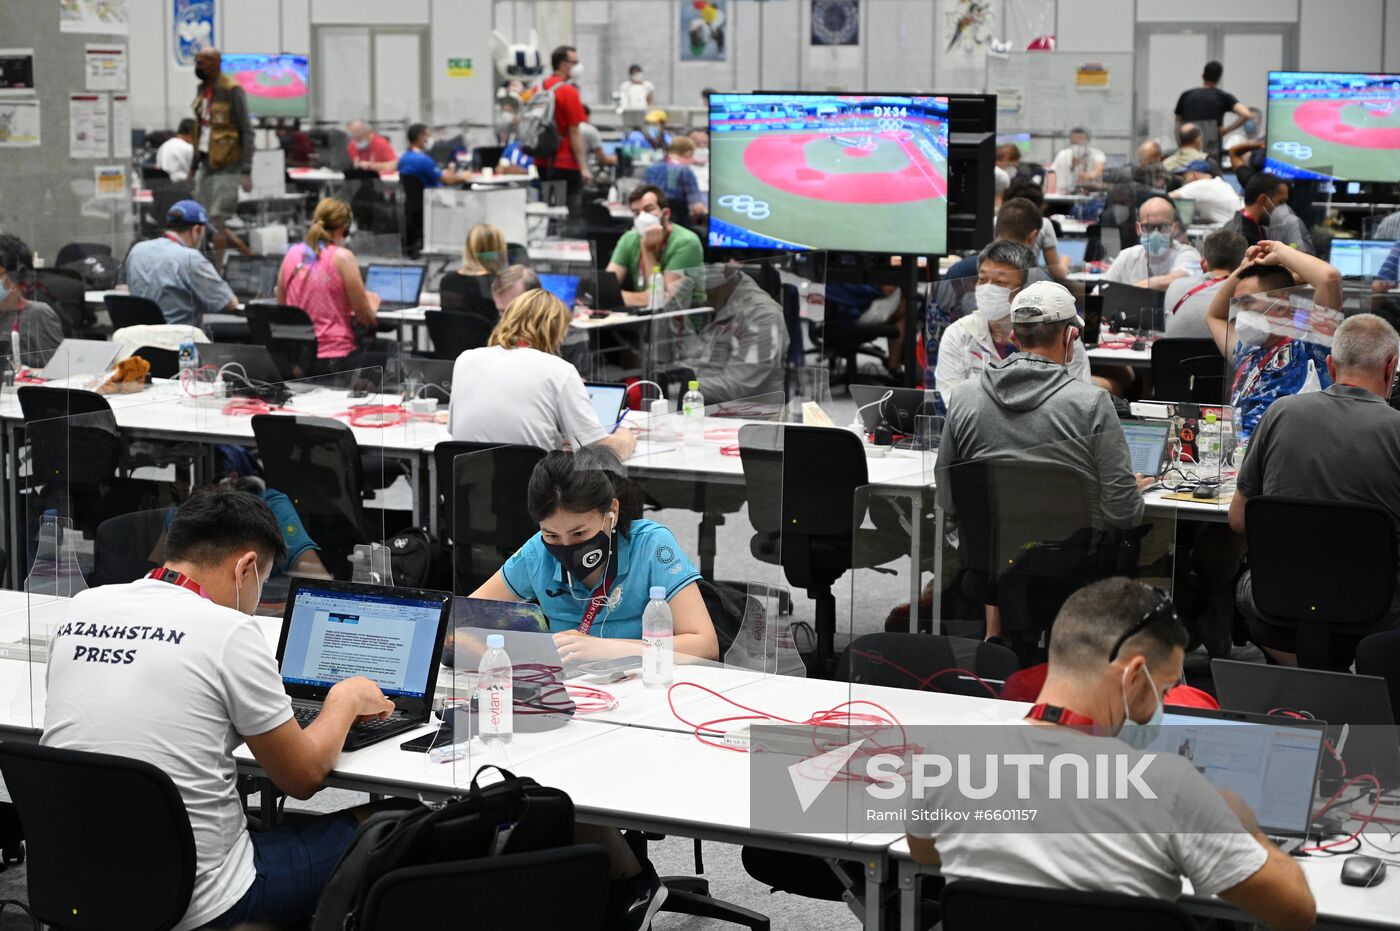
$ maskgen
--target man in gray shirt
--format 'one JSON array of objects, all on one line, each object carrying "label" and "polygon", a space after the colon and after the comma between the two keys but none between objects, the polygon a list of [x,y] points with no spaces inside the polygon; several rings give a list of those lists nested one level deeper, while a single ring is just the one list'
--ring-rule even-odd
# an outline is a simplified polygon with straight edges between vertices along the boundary
[{"label": "man in gray shirt", "polygon": [[1166,315],[1166,337],[1171,338],[1214,339],[1205,321],[1205,317],[1215,291],[1243,260],[1248,243],[1239,233],[1228,230],[1217,230],[1208,236],[1203,245],[1202,266],[1206,276],[1202,279],[1182,278],[1172,281],[1167,289],[1164,300]]},{"label": "man in gray shirt", "polygon": [[127,273],[130,293],[155,301],[159,306],[167,323],[202,326],[203,315],[226,309],[232,313],[238,310],[238,300],[228,285],[198,249],[210,221],[203,207],[194,200],[182,200],[172,206],[167,215],[168,230],[163,236],[140,243],[133,247],[127,259]]},{"label": "man in gray shirt", "polygon": [[[1400,350],[1400,337],[1389,323],[1374,314],[1357,314],[1345,320],[1337,329],[1326,364],[1333,383],[1325,390],[1282,398],[1271,405],[1252,434],[1229,511],[1230,526],[1238,533],[1246,532],[1246,501],[1260,494],[1376,505],[1388,512],[1400,530],[1400,413],[1388,405]],[[1236,591],[1236,603],[1248,621],[1252,639],[1282,663],[1296,665],[1294,631],[1268,624],[1255,611],[1250,572],[1243,573]],[[1389,618],[1355,637],[1400,626],[1400,592],[1399,588]]]}]

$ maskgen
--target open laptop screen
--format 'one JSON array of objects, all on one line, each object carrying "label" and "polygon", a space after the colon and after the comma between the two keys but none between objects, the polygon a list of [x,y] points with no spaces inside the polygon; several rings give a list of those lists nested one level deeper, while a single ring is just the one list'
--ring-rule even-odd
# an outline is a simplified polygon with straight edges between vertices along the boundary
[{"label": "open laptop screen", "polygon": [[1165,448],[1170,432],[1170,424],[1163,422],[1123,422],[1122,427],[1129,450],[1132,470],[1137,474],[1154,477],[1159,474]]},{"label": "open laptop screen", "polygon": [[573,310],[580,282],[580,277],[576,275],[541,273],[539,276],[542,288],[557,297],[568,309]]},{"label": "open laptop screen", "polygon": [[627,387],[620,385],[590,383],[585,385],[587,393],[594,406],[600,425],[609,430],[615,427],[622,409]]},{"label": "open laptop screen", "polygon": [[365,289],[378,294],[382,301],[405,304],[416,303],[420,295],[425,268],[419,265],[380,265],[372,264],[367,269]]},{"label": "open laptop screen", "polygon": [[431,593],[392,595],[378,591],[352,592],[344,586],[319,586],[303,581],[293,594],[285,625],[281,667],[284,684],[325,689],[348,677],[360,675],[375,681],[387,696],[424,698],[440,646],[438,638],[444,612],[444,598]]}]

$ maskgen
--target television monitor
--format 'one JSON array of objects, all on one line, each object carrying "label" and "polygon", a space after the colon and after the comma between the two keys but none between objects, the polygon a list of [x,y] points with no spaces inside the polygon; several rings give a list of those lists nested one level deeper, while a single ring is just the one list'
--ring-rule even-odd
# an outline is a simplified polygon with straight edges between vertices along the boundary
[{"label": "television monitor", "polygon": [[310,116],[309,61],[305,55],[275,54],[237,54],[225,53],[222,57],[222,70],[229,75],[244,89],[251,114],[259,118],[305,118]]},{"label": "television monitor", "polygon": [[1329,262],[1345,277],[1376,277],[1395,243],[1391,241],[1375,240],[1333,239],[1330,248]]},{"label": "television monitor", "polygon": [[1400,75],[1334,72],[1270,72],[1268,81],[1266,170],[1286,178],[1388,183],[1400,182]]},{"label": "television monitor", "polygon": [[946,97],[882,94],[754,93],[710,95],[710,246],[729,249],[802,250],[934,255],[947,252],[948,101]]}]

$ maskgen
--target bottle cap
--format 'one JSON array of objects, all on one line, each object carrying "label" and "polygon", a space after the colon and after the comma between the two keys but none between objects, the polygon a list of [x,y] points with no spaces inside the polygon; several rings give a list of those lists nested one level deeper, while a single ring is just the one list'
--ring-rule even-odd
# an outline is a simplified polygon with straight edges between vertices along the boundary
[{"label": "bottle cap", "polygon": [[488,649],[503,649],[505,644],[504,637],[502,634],[497,633],[487,635],[487,645]]},{"label": "bottle cap", "polygon": [[665,600],[665,588],[662,586],[652,586],[649,590],[649,598],[652,600]]},{"label": "bottle cap", "polygon": [[689,389],[693,391],[699,389],[700,384],[698,380],[691,380],[688,385]]},{"label": "bottle cap", "polygon": [[1217,416],[1214,412],[1210,412],[1205,415],[1205,419],[1207,423],[1215,423],[1217,420]]}]

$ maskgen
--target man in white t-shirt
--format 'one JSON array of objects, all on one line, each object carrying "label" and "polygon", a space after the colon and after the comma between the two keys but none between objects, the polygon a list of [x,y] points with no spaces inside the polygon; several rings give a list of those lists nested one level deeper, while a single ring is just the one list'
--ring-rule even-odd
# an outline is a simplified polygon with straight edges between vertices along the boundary
[{"label": "man in white t-shirt", "polygon": [[1216,230],[1204,240],[1202,266],[1205,275],[1202,279],[1180,278],[1168,285],[1164,300],[1166,316],[1166,336],[1170,338],[1214,339],[1206,320],[1206,314],[1216,291],[1224,280],[1242,263],[1248,245],[1243,236],[1230,230]]},{"label": "man in white t-shirt", "polygon": [[161,144],[156,153],[156,167],[166,172],[172,182],[184,182],[188,180],[192,169],[194,154],[194,139],[197,126],[193,118],[184,118],[178,126],[176,134]]},{"label": "man in white t-shirt", "polygon": [[342,812],[250,834],[236,787],[235,748],[244,741],[277,788],[300,799],[316,792],[337,761],[349,727],[358,720],[386,717],[395,707],[369,678],[343,679],[329,691],[320,716],[304,730],[294,718],[268,637],[249,615],[257,608],[262,588],[285,547],[272,513],[258,497],[225,486],[194,493],[180,508],[165,536],[165,565],[138,581],[86,590],[74,598],[49,647],[44,745],[123,756],[151,763],[172,777],[188,813],[196,848],[195,884],[190,905],[178,929],[246,925],[297,926],[309,921],[322,890],[367,810]]},{"label": "man in white t-shirt", "polygon": [[1215,175],[1209,162],[1205,160],[1196,160],[1185,165],[1175,172],[1184,182],[1182,186],[1168,194],[1172,199],[1188,199],[1195,203],[1195,223],[1207,226],[1217,226],[1230,220],[1243,206],[1243,199],[1227,182]]},{"label": "man in white t-shirt", "polygon": [[1172,281],[1184,277],[1195,277],[1199,272],[1201,256],[1194,248],[1175,240],[1181,229],[1172,202],[1164,197],[1153,197],[1143,202],[1138,211],[1137,229],[1140,244],[1122,250],[1105,275],[1103,280],[1132,284],[1136,286],[1165,290]]},{"label": "man in white t-shirt", "polygon": [[654,100],[654,84],[645,78],[642,67],[637,63],[630,66],[628,80],[620,85],[618,94],[620,110],[632,110],[647,109],[653,106]]},{"label": "man in white t-shirt", "polygon": [[1077,127],[1070,131],[1070,145],[1055,155],[1050,167],[1050,177],[1047,183],[1046,193],[1072,193],[1085,186],[1101,182],[1106,159],[1105,153],[1089,144],[1090,138],[1087,130]]},{"label": "man in white t-shirt", "polygon": [[[1062,821],[1082,821],[1081,831],[1018,833],[953,828],[909,835],[910,852],[919,863],[939,864],[947,881],[979,879],[1039,888],[1122,893],[1171,901],[1180,896],[1184,877],[1199,895],[1217,895],[1272,928],[1309,929],[1315,921],[1315,902],[1299,866],[1263,835],[1251,810],[1237,795],[1218,792],[1183,756],[1159,754],[1149,764],[1159,772],[1150,782],[1158,797],[1149,813],[1133,805],[1056,806],[1049,814]],[[1134,749],[1148,745],[1162,713],[1164,695],[1181,679],[1188,632],[1175,614],[1169,595],[1125,578],[1110,578],[1078,590],[1062,607],[1051,630],[1048,677],[1025,723],[997,743],[1002,752],[1051,755],[1068,752],[1100,761],[1104,754],[1124,754],[1126,764],[1142,763]],[[1027,767],[1018,774],[1031,799],[1052,800],[1050,767]],[[1153,816],[1154,826],[1139,825],[1145,814]]]}]

